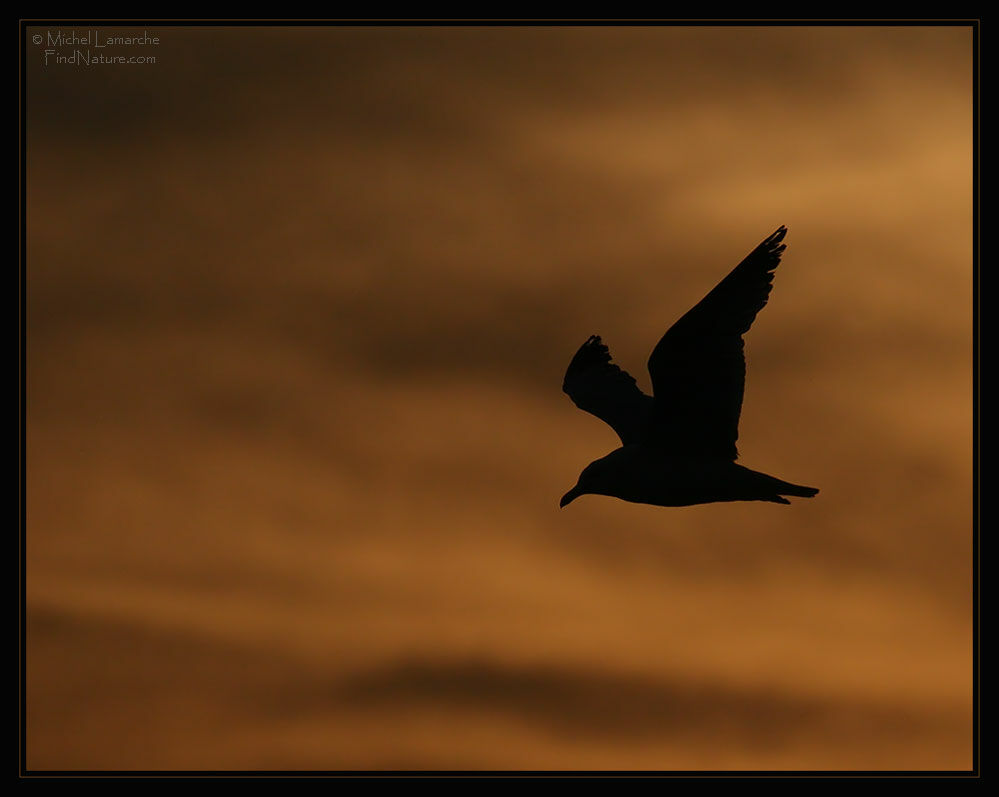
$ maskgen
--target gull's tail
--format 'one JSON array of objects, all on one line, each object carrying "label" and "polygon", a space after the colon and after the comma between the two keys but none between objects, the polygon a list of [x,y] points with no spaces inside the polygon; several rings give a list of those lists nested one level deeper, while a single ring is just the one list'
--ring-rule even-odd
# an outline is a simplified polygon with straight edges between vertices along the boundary
[{"label": "gull's tail", "polygon": [[749,476],[748,483],[752,485],[751,489],[753,494],[749,500],[758,500],[783,504],[791,503],[784,496],[811,498],[819,492],[818,488],[794,484],[760,472],[751,471],[747,469]]},{"label": "gull's tail", "polygon": [[811,487],[792,484],[785,482],[781,482],[781,488],[778,492],[779,494],[800,497],[804,497],[808,498],[813,497],[819,492],[819,489]]},{"label": "gull's tail", "polygon": [[774,495],[766,497],[762,500],[783,504],[791,504],[785,497],[781,497],[786,495],[797,497],[810,498],[815,496],[819,492],[818,488],[792,484],[778,479],[773,479],[774,485]]}]

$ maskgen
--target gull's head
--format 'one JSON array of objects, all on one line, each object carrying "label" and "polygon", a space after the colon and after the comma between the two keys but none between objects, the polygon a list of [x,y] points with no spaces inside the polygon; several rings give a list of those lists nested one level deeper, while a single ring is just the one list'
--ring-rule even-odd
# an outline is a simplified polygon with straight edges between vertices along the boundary
[{"label": "gull's head", "polygon": [[563,508],[581,495],[588,494],[607,494],[604,485],[607,468],[606,457],[592,463],[585,468],[580,475],[576,485],[562,496],[559,505]]},{"label": "gull's head", "polygon": [[586,490],[582,488],[577,484],[562,496],[559,503],[560,508],[563,508],[581,495],[585,494]]}]

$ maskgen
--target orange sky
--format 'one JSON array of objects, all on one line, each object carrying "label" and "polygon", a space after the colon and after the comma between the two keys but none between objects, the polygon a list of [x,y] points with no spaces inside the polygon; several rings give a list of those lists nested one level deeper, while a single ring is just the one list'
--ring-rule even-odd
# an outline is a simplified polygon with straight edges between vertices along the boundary
[{"label": "orange sky", "polygon": [[[27,45],[27,766],[38,769],[954,769],[971,767],[972,33],[970,27],[157,27],[156,63],[85,67],[43,62],[43,46]],[[618,362],[650,390],[645,361],[662,332],[780,223],[791,230],[770,301],[747,337],[748,374],[739,441],[742,464],[823,491],[790,507],[754,503],[662,509],[587,495],[560,512],[557,501],[585,465],[617,445],[612,430],[576,409],[559,388],[569,357],[590,334],[601,334]]]}]

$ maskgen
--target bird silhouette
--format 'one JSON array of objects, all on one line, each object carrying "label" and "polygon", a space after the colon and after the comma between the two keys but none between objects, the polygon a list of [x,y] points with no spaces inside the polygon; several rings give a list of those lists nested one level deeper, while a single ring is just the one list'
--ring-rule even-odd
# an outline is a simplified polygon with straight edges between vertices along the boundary
[{"label": "bird silhouette", "polygon": [[711,291],[669,329],[654,348],[648,362],[654,397],[643,393],[632,376],[613,363],[608,347],[594,334],[580,347],[568,367],[562,388],[578,407],[608,423],[620,437],[622,446],[585,467],[576,485],[561,498],[560,508],[586,493],[610,496],[633,502],[664,506],[679,506],[728,501],[761,501],[790,504],[784,496],[811,497],[819,493],[817,488],[796,485],[736,464],[738,429],[745,379],[744,335],[769,298],[774,272],[786,247],[782,242],[788,230],[783,225],[760,244]]}]

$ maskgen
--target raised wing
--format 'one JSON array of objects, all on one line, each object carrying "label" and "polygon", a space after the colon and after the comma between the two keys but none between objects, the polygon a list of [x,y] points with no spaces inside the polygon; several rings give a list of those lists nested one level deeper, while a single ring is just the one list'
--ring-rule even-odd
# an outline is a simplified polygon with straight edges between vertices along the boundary
[{"label": "raised wing", "polygon": [[782,226],[758,246],[702,300],[671,327],[653,350],[648,363],[655,399],[654,438],[665,446],[688,454],[737,459],[736,443],[745,381],[744,335],[767,302],[775,269],[786,246],[782,242],[787,230]]},{"label": "raised wing", "polygon": [[563,389],[579,408],[594,415],[609,424],[619,436],[623,445],[638,442],[644,438],[654,405],[653,398],[642,392],[633,377],[611,362],[611,355],[599,336],[591,336],[579,349],[570,363],[564,379]]}]

